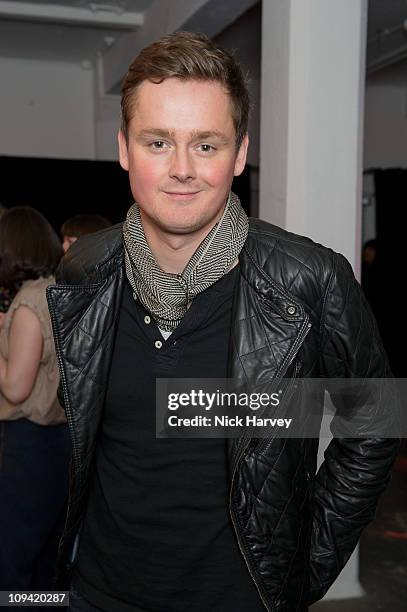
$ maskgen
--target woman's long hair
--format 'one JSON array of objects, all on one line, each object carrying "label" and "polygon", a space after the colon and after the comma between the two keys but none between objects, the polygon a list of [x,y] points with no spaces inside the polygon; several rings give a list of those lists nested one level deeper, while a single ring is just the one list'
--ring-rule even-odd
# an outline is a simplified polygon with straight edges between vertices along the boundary
[{"label": "woman's long hair", "polygon": [[41,213],[29,206],[17,206],[6,211],[0,219],[0,285],[15,291],[25,280],[36,279],[42,277],[47,277],[53,274],[63,254],[62,246],[56,233],[50,224]]}]

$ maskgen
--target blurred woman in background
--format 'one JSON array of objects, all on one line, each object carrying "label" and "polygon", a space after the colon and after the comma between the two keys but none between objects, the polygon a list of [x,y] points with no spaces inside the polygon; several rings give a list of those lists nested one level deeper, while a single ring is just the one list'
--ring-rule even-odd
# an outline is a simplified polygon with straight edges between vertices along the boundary
[{"label": "blurred woman in background", "polygon": [[0,590],[51,590],[60,524],[63,517],[67,495],[70,448],[65,415],[57,399],[59,377],[46,296],[46,287],[54,281],[53,275],[62,254],[62,248],[57,235],[44,217],[31,207],[15,207],[4,213],[0,220],[0,285],[17,292],[7,312],[0,319],[0,566]]}]

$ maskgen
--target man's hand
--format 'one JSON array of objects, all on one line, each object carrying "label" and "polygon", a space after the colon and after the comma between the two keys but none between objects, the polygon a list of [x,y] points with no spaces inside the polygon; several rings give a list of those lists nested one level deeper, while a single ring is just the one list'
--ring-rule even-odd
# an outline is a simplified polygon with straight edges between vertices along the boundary
[{"label": "man's hand", "polygon": [[7,313],[1,312],[0,312],[0,328],[1,330],[6,314]]}]

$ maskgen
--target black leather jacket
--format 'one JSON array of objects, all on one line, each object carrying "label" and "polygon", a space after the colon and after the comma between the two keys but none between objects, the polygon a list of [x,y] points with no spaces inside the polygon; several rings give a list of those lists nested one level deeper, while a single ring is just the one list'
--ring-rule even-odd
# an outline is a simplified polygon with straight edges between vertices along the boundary
[{"label": "black leather jacket", "polygon": [[[258,439],[239,438],[227,440],[230,471],[230,512],[240,549],[266,609],[275,612],[302,612],[311,603],[321,598],[338,575],[356,546],[362,530],[373,517],[378,498],[386,486],[398,446],[395,439],[333,439],[325,453],[325,461],[316,475],[317,440],[311,439],[273,439],[269,445]],[[390,377],[391,373],[373,317],[349,264],[344,257],[312,241],[258,220],[250,219],[249,237],[239,257],[240,272],[232,319],[229,375],[241,381],[276,381],[282,377]],[[75,538],[79,531],[86,503],[89,479],[100,425],[125,276],[121,225],[79,240],[69,250],[57,271],[57,285],[48,288],[47,293],[61,375],[60,396],[66,410],[72,442],[72,459],[69,504],[65,529],[60,545],[58,586],[67,588],[74,560]]]}]

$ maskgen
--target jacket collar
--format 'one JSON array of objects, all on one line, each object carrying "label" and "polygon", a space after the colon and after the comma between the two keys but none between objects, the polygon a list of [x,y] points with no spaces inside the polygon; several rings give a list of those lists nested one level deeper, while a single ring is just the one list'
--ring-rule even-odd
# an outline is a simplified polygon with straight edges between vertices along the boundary
[{"label": "jacket collar", "polygon": [[117,231],[112,232],[108,252],[103,254],[101,260],[96,264],[95,268],[97,280],[102,281],[113,273],[117,273],[118,266],[124,265],[124,252],[122,230],[122,223],[113,228]]},{"label": "jacket collar", "polygon": [[[251,231],[254,223],[254,219],[249,219],[249,234],[244,247],[239,256],[239,261],[241,274],[245,280],[264,302],[265,307],[278,313],[284,320],[292,322],[302,322],[306,316],[303,306],[300,302],[271,277],[258,255],[255,232]],[[102,254],[101,260],[95,266],[94,273],[88,277],[94,282],[101,282],[111,275],[117,273],[118,267],[124,265],[124,254],[122,234],[122,224],[117,224],[112,230],[109,236],[109,242]]]}]

